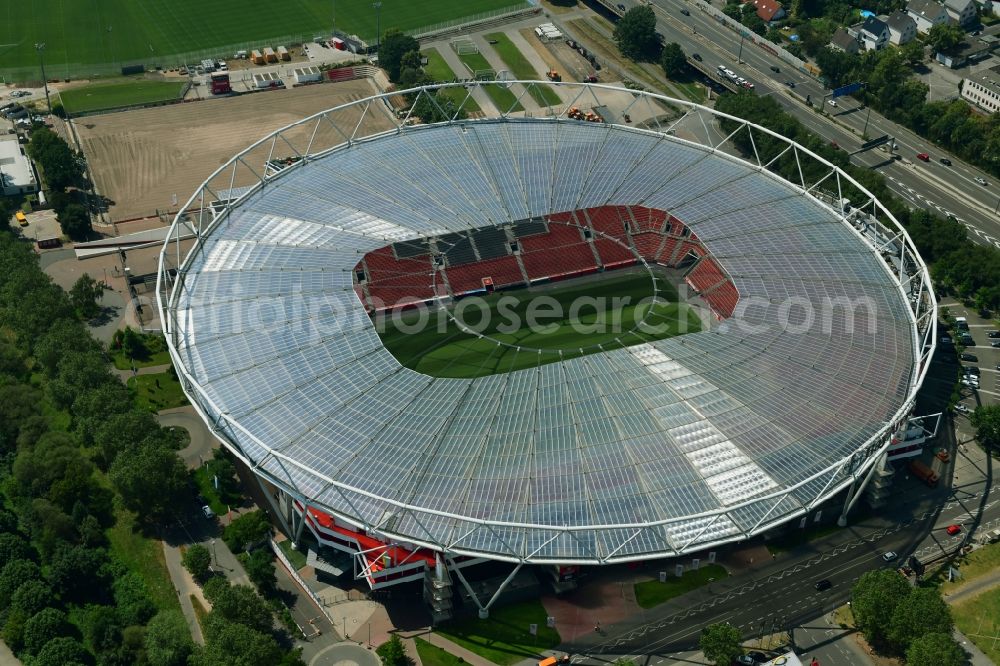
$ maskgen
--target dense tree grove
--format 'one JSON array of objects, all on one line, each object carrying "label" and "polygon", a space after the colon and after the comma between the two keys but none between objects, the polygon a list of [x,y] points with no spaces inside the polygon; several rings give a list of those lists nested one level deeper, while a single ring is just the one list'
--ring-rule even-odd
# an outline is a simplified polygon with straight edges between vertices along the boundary
[{"label": "dense tree grove", "polygon": [[53,131],[45,127],[38,127],[33,130],[26,150],[29,156],[41,167],[53,207],[57,213],[57,218],[64,233],[75,240],[85,239],[92,231],[90,216],[85,207],[75,201],[80,193],[78,191],[68,192],[72,188],[82,187],[84,178],[84,159],[82,155],[72,150],[67,142]]},{"label": "dense tree grove", "polygon": [[740,647],[742,638],[739,629],[728,623],[718,623],[707,626],[703,629],[699,639],[699,646],[707,659],[718,666],[729,666],[742,651]]},{"label": "dense tree grove", "polygon": [[[401,89],[408,89],[433,83],[423,69],[417,40],[394,29],[386,32],[383,37],[379,54],[380,65],[387,73],[391,81]],[[441,93],[410,94],[409,100],[412,105],[411,114],[429,124],[466,116],[465,110],[459,111],[453,99]]]},{"label": "dense tree grove", "polygon": [[[967,237],[965,228],[954,219],[944,219],[925,210],[913,210],[890,191],[881,175],[869,169],[851,165],[847,154],[832,147],[782,110],[773,99],[751,95],[724,95],[716,103],[717,110],[755,122],[795,141],[844,169],[884,204],[908,231],[930,270],[940,291],[953,293],[962,298],[973,300],[981,307],[1000,308],[1000,250],[971,242]],[[785,143],[760,134],[753,137],[753,147],[746,132],[739,132],[732,140],[747,154],[752,154],[755,145],[764,163],[768,163],[784,149]],[[795,157],[789,153],[776,160],[771,168],[794,182],[800,177]],[[815,182],[826,172],[820,164],[802,161],[803,174],[808,182]],[[849,189],[843,195],[855,202],[862,200],[860,192]],[[730,133],[737,126],[728,122],[723,124]],[[997,124],[1000,128],[1000,114],[992,114],[998,117]]]},{"label": "dense tree grove", "polygon": [[31,248],[8,231],[0,231],[0,463],[3,477],[0,517],[0,636],[30,666],[149,664],[156,666],[255,664],[301,664],[299,656],[279,649],[271,611],[249,588],[234,588],[215,615],[206,647],[194,646],[178,607],[158,608],[143,577],[120,559],[106,532],[122,519],[133,525],[128,506],[165,521],[193,508],[193,493],[176,450],[176,436],[159,426],[149,413],[139,411],[121,381],[109,371],[105,350],[91,338],[68,295],[43,273]]},{"label": "dense tree grove", "polygon": [[656,35],[656,18],[652,8],[648,6],[637,6],[628,10],[616,24],[614,30],[614,38],[619,49],[625,56],[638,60],[648,59],[656,55],[659,45]]},{"label": "dense tree grove", "polygon": [[976,439],[988,450],[1000,450],[1000,405],[994,404],[992,405],[979,405],[972,415],[971,422],[976,431]]}]

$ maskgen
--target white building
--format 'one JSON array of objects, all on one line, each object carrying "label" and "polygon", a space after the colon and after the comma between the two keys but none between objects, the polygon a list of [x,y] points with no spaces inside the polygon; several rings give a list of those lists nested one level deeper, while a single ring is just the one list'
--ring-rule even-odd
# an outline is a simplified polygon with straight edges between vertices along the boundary
[{"label": "white building", "polygon": [[879,19],[873,16],[869,16],[863,23],[850,26],[847,31],[851,36],[856,38],[860,43],[863,50],[868,51],[877,51],[883,49],[889,41],[890,33],[889,29],[886,23]]},{"label": "white building", "polygon": [[973,78],[966,78],[962,80],[961,97],[982,110],[991,113],[1000,112],[1000,65],[990,69],[981,71],[972,75]]},{"label": "white building", "polygon": [[20,144],[15,140],[0,141],[0,184],[2,184],[2,195],[7,196],[36,193],[39,189],[38,184],[32,163],[25,154]]},{"label": "white building", "polygon": [[917,30],[916,22],[908,13],[901,11],[897,11],[887,17],[885,22],[889,29],[890,34],[889,39],[890,43],[899,46],[908,43],[916,38]]},{"label": "white building", "polygon": [[951,19],[959,25],[964,27],[974,23],[978,15],[978,4],[973,0],[945,0],[944,5],[946,11]]},{"label": "white building", "polygon": [[935,25],[947,23],[949,19],[949,15],[944,6],[933,0],[910,0],[907,6],[907,12],[916,23],[917,31],[921,33],[926,33]]}]

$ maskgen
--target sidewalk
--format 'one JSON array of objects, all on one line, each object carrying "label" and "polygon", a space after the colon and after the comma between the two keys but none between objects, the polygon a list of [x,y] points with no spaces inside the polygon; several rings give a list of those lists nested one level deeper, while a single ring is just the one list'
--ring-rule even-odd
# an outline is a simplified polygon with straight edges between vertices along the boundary
[{"label": "sidewalk", "polygon": [[[206,610],[211,609],[211,605],[204,598],[201,588],[193,579],[190,574],[182,565],[180,549],[169,545],[165,542],[162,543],[166,565],[173,584],[178,593],[180,605],[190,630],[193,639],[197,644],[204,645],[205,641],[190,596],[193,595],[202,603]],[[0,663],[6,663],[2,658]]]},{"label": "sidewalk", "polygon": [[464,662],[473,666],[496,666],[494,663],[458,645],[434,632],[419,634],[414,634],[409,638],[419,637],[436,646],[456,656],[461,658]]},{"label": "sidewalk", "polygon": [[986,656],[978,647],[961,632],[956,627],[953,631],[953,638],[958,642],[962,649],[966,651],[970,656],[970,663],[973,666],[996,666],[993,661]]}]

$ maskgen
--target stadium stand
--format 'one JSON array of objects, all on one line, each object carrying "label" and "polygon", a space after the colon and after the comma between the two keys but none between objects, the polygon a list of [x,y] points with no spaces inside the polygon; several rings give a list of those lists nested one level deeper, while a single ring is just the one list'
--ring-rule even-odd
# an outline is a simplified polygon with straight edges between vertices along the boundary
[{"label": "stadium stand", "polygon": [[692,287],[700,293],[708,291],[726,279],[725,276],[714,260],[710,258],[706,258],[701,260],[687,276],[687,280]]},{"label": "stadium stand", "polygon": [[504,257],[508,255],[508,242],[506,233],[503,229],[495,227],[485,227],[471,232],[471,236],[478,251],[480,258],[484,260]]},{"label": "stadium stand", "polygon": [[515,257],[509,256],[500,258],[486,260],[476,263],[449,267],[446,271],[452,293],[456,295],[485,289],[481,279],[487,277],[491,278],[495,287],[509,286],[524,283],[524,278]]},{"label": "stadium stand", "polygon": [[593,252],[589,244],[584,240],[580,230],[564,224],[549,224],[549,234],[542,236],[534,236],[521,239],[522,253],[521,257],[529,278],[533,280],[548,278],[564,277],[596,271],[597,267]]},{"label": "stadium stand", "polygon": [[519,239],[534,235],[546,233],[548,229],[543,218],[530,218],[532,219],[517,221],[512,226],[512,230],[515,237]]},{"label": "stadium stand", "polygon": [[418,239],[418,240],[399,242],[392,245],[396,257],[401,258],[408,258],[429,255],[430,249],[427,239]]},{"label": "stadium stand", "polygon": [[739,299],[739,295],[738,291],[731,281],[727,280],[720,284],[709,293],[701,295],[720,318],[727,318],[731,316],[735,310]]},{"label": "stadium stand", "polygon": [[478,261],[475,250],[469,237],[466,233],[459,232],[438,237],[436,241],[437,250],[447,258],[448,265],[454,266]]}]

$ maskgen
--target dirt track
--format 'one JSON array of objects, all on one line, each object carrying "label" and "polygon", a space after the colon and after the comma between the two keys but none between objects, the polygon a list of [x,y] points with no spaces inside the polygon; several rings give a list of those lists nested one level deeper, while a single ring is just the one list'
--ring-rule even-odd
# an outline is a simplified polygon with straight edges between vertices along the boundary
[{"label": "dirt track", "polygon": [[[173,210],[172,195],[177,194],[178,204],[183,204],[203,181],[236,153],[272,131],[314,113],[378,92],[367,79],[342,83],[316,85],[228,98],[86,117],[74,122],[99,192],[114,202],[110,208],[110,219],[116,221],[153,215],[156,211]],[[343,141],[331,123],[323,123],[317,132],[314,146],[327,147]],[[297,149],[303,150],[315,127],[311,124],[288,137]],[[360,111],[339,114],[338,123],[349,134],[360,117]],[[269,144],[247,161],[259,172],[270,149]],[[275,149],[274,156],[292,155],[290,148],[279,144]],[[248,183],[253,175],[246,171],[237,178],[237,185]],[[371,121],[384,129],[391,125],[385,117]]]}]

